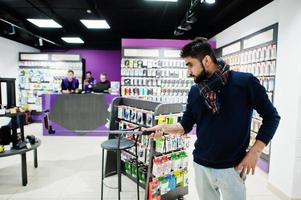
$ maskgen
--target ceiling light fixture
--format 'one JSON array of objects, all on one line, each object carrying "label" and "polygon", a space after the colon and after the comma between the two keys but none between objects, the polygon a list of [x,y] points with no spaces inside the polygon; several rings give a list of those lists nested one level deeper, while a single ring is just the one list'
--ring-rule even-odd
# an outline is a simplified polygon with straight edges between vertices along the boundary
[{"label": "ceiling light fixture", "polygon": [[177,36],[183,35],[186,31],[190,31],[192,28],[192,26],[191,25],[198,21],[198,15],[199,17],[198,11],[202,3],[212,4],[215,3],[215,0],[191,0],[191,5],[184,18],[181,22],[179,26],[178,25],[175,31],[174,30],[174,35]]},{"label": "ceiling light fixture", "polygon": [[83,44],[84,42],[81,38],[77,37],[61,37],[61,39],[68,43],[79,44]]},{"label": "ceiling light fixture", "polygon": [[204,1],[208,4],[214,4],[215,2],[215,0],[206,0]]},{"label": "ceiling light fixture", "polygon": [[41,28],[62,28],[62,26],[55,21],[51,19],[27,19],[28,21]]},{"label": "ceiling light fixture", "polygon": [[186,15],[185,20],[186,23],[191,24],[192,24],[198,21],[197,14],[194,12],[189,13],[189,11]]},{"label": "ceiling light fixture", "polygon": [[81,19],[83,20],[80,20],[82,24],[83,24],[89,29],[110,29],[110,27],[106,20],[87,20]]},{"label": "ceiling light fixture", "polygon": [[11,31],[8,32],[9,35],[14,35],[16,33],[15,28],[15,26],[11,25]]},{"label": "ceiling light fixture", "polygon": [[39,46],[43,46],[43,39],[41,38],[39,38]]},{"label": "ceiling light fixture", "polygon": [[183,31],[176,29],[174,32],[175,37],[176,36],[179,36],[184,34],[184,31]]},{"label": "ceiling light fixture", "polygon": [[178,2],[178,0],[144,0],[147,1],[160,2]]},{"label": "ceiling light fixture", "polygon": [[192,29],[191,25],[189,24],[183,24],[177,27],[179,30],[188,31]]}]

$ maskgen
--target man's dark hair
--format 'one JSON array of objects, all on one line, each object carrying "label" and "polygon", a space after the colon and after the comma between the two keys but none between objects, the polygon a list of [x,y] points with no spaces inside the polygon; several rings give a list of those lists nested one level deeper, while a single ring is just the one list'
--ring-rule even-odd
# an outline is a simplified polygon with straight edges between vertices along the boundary
[{"label": "man's dark hair", "polygon": [[86,74],[88,74],[92,75],[92,72],[91,71],[87,71]]},{"label": "man's dark hair", "polygon": [[107,77],[107,73],[106,72],[103,72],[100,74],[104,76]]},{"label": "man's dark hair", "polygon": [[68,73],[72,73],[74,76],[74,71],[72,70],[68,70]]},{"label": "man's dark hair", "polygon": [[210,44],[209,44],[207,39],[202,37],[197,37],[199,38],[195,38],[194,40],[183,47],[180,55],[183,58],[190,56],[190,57],[199,59],[200,61],[207,55],[209,55],[215,64],[217,61],[215,53]]}]

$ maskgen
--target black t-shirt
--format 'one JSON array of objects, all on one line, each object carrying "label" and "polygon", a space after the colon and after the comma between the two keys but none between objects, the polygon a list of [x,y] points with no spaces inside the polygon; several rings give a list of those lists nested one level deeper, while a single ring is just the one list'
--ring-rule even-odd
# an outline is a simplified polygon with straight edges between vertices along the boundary
[{"label": "black t-shirt", "polygon": [[94,85],[93,87],[93,91],[96,92],[103,92],[104,90],[108,90],[110,87],[110,81],[106,80],[105,82],[100,82]]}]

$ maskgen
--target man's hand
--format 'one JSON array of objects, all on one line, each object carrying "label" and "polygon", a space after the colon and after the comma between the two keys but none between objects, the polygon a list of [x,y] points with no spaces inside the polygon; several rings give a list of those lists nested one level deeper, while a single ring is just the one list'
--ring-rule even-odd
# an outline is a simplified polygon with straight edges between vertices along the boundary
[{"label": "man's hand", "polygon": [[62,93],[69,94],[69,90],[62,90]]},{"label": "man's hand", "polygon": [[154,131],[154,133],[153,133],[148,137],[153,138],[158,138],[162,137],[165,130],[165,126],[167,125],[161,124],[159,125],[157,125],[153,127],[145,129],[147,130],[145,131]]},{"label": "man's hand", "polygon": [[260,157],[261,153],[265,146],[266,145],[262,142],[258,140],[257,139],[255,143],[252,147],[240,163],[236,168],[240,173],[240,174],[241,177],[245,177],[247,175],[251,172],[254,175],[257,162]]},{"label": "man's hand", "polygon": [[163,124],[157,125],[151,128],[145,129],[148,131],[154,131],[154,133],[149,136],[152,138],[158,138],[162,137],[163,133],[166,133],[176,135],[183,135],[184,133],[184,129],[180,123],[175,123],[177,124]]}]

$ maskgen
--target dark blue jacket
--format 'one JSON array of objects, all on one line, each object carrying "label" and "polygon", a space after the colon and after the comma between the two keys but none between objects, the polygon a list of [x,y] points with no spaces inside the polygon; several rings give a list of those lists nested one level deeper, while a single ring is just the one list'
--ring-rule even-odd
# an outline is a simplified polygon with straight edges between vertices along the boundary
[{"label": "dark blue jacket", "polygon": [[91,79],[87,80],[88,84],[89,85],[85,85],[85,91],[86,93],[90,93],[93,89],[94,84],[96,84],[96,82],[94,78],[92,77]]},{"label": "dark blue jacket", "polygon": [[257,135],[256,139],[260,140],[266,144],[268,144],[274,135],[278,125],[280,117],[268,97],[265,89],[260,83],[258,79],[251,74],[238,72],[230,71],[229,80],[224,89],[219,94],[221,102],[221,109],[219,114],[212,114],[205,104],[204,99],[199,90],[195,85],[190,89],[186,110],[183,116],[181,123],[186,133],[190,132],[194,124],[197,123],[197,139],[195,143],[195,148],[193,153],[195,162],[201,165],[214,168],[229,168],[238,165],[245,155],[250,141],[250,128],[253,109],[257,111],[263,119],[263,123]]},{"label": "dark blue jacket", "polygon": [[79,81],[76,79],[74,77],[70,83],[67,78],[66,78],[62,80],[61,87],[62,90],[67,90],[71,91],[69,90],[74,90],[78,88],[79,86]]}]

